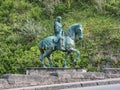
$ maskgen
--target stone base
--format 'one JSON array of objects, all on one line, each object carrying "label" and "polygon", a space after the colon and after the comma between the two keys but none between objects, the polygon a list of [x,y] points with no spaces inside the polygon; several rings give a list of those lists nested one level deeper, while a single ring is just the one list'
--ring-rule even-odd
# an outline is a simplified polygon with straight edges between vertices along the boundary
[{"label": "stone base", "polygon": [[78,72],[82,73],[83,72],[87,72],[87,70],[79,68],[41,68],[35,67],[33,68],[27,68],[26,70],[26,74],[29,75],[41,75],[52,74],[56,73],[55,74],[59,72],[62,73],[72,73],[70,72],[74,73]]}]

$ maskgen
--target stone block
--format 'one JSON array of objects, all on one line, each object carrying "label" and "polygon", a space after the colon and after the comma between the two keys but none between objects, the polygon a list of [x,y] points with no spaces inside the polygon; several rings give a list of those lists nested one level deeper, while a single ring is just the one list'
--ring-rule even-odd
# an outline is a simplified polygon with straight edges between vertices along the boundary
[{"label": "stone block", "polygon": [[9,88],[10,87],[6,79],[0,79],[0,88]]},{"label": "stone block", "polygon": [[5,74],[5,76],[4,74],[2,78],[7,80],[8,81],[10,86],[13,87],[20,87],[27,86],[38,85],[39,83],[37,82],[41,82],[41,78],[39,77],[27,75],[17,74]]},{"label": "stone block", "polygon": [[77,73],[72,73],[71,78],[76,79],[80,79],[84,78],[84,75],[81,73],[75,72]]},{"label": "stone block", "polygon": [[99,81],[98,80],[97,85],[108,85],[109,84],[108,81],[101,81],[103,82]]},{"label": "stone block", "polygon": [[76,72],[82,72],[87,70],[83,69],[85,70],[78,68],[39,68],[35,67],[33,68],[27,68],[26,70],[26,74],[29,75],[50,75],[51,73],[55,73],[59,72],[63,73]]},{"label": "stone block", "polygon": [[97,86],[97,83],[95,82],[84,82],[80,84],[82,85],[80,86],[84,87]]},{"label": "stone block", "polygon": [[103,70],[101,70],[105,73],[110,74],[120,74],[120,68],[103,68]]},{"label": "stone block", "polygon": [[106,78],[119,78],[120,76],[120,74],[110,74],[106,73]]},{"label": "stone block", "polygon": [[120,79],[116,80],[113,80],[107,82],[110,84],[120,84]]},{"label": "stone block", "polygon": [[104,79],[105,78],[105,74],[100,72],[86,72],[88,73],[83,73],[84,79],[96,80],[100,79]]}]

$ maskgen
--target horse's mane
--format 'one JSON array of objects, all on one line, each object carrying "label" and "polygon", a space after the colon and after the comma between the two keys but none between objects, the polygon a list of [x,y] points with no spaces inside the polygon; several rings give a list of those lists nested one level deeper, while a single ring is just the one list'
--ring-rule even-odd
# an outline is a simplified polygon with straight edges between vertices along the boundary
[{"label": "horse's mane", "polygon": [[73,24],[70,26],[66,32],[66,36],[67,36],[75,32],[75,29],[80,26],[82,25],[78,23],[74,23],[76,24]]}]

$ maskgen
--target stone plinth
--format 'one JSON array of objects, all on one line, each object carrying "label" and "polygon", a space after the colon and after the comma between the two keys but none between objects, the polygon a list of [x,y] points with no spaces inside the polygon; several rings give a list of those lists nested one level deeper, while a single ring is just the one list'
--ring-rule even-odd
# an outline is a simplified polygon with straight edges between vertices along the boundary
[{"label": "stone plinth", "polygon": [[34,67],[36,68],[27,68],[26,70],[26,74],[29,75],[41,75],[52,74],[56,74],[57,72],[64,73],[70,73],[73,72],[71,73],[82,72],[80,73],[85,72],[87,71],[85,69],[75,68],[40,68]]}]

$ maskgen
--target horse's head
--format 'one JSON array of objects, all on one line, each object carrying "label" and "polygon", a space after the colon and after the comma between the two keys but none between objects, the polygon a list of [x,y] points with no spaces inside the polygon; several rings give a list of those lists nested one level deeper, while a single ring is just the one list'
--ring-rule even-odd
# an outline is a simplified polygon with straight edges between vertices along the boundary
[{"label": "horse's head", "polygon": [[74,24],[70,26],[67,31],[66,34],[68,36],[73,40],[74,40],[76,35],[78,35],[79,39],[82,39],[83,35],[82,34],[82,25],[80,24]]},{"label": "horse's head", "polygon": [[76,27],[75,32],[77,36],[78,34],[79,39],[82,39],[83,38],[83,34],[82,33],[83,29],[81,24],[77,24]]}]

